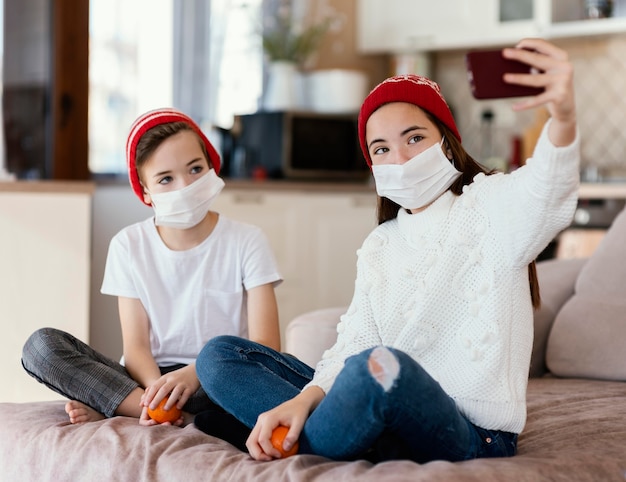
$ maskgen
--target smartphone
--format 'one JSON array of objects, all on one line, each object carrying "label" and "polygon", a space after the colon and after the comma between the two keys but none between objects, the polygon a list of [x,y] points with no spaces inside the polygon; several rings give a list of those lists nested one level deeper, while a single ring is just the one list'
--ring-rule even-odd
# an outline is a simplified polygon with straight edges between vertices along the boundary
[{"label": "smartphone", "polygon": [[514,97],[533,96],[543,92],[543,88],[532,87],[505,83],[502,76],[506,73],[531,73],[531,66],[515,60],[507,59],[502,56],[502,49],[496,50],[481,50],[468,52],[465,57],[468,78],[472,94],[476,99],[493,99]]}]

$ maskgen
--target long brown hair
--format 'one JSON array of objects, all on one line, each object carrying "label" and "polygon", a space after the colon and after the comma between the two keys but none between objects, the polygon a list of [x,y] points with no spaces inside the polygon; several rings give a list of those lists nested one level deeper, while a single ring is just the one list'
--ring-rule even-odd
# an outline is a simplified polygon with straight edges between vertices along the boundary
[{"label": "long brown hair", "polygon": [[[475,176],[480,173],[484,173],[488,175],[496,173],[498,171],[489,171],[473,159],[465,150],[460,141],[448,127],[427,111],[422,109],[431,121],[435,124],[439,131],[445,138],[445,149],[451,152],[455,168],[463,174],[451,185],[450,190],[459,197],[462,193],[463,186],[471,184]],[[377,216],[379,225],[396,217],[401,206],[387,198],[378,196],[377,203]],[[536,268],[536,262],[532,261],[528,267],[528,271],[531,299],[533,308],[538,309],[541,304],[541,300]]]}]

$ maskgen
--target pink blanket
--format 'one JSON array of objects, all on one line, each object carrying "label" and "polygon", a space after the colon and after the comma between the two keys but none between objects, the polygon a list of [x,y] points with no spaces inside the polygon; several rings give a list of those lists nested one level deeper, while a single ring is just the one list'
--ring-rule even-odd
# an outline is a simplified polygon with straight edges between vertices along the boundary
[{"label": "pink blanket", "polygon": [[203,433],[194,427],[140,427],[135,419],[120,417],[82,425],[70,425],[60,401],[17,404],[0,403],[0,479],[5,482],[44,481],[182,481],[186,482],[214,480],[247,481],[337,481],[352,480],[377,482],[394,481],[533,481],[549,480],[573,482],[624,481],[626,472],[626,383],[570,379],[541,378],[529,380],[529,419],[519,442],[519,454],[513,458],[476,460],[458,463],[437,461],[421,465],[407,461],[397,461],[374,465],[364,461],[336,462],[316,456],[301,455],[271,462],[257,462],[227,443]]}]

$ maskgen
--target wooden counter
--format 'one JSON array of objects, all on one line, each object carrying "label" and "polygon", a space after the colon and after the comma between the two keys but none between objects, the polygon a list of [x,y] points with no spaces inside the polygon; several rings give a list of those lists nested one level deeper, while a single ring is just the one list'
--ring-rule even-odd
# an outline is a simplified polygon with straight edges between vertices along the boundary
[{"label": "wooden counter", "polygon": [[315,193],[371,193],[375,194],[376,191],[373,182],[339,182],[317,181],[270,180],[253,180],[231,179],[225,179],[225,189],[263,190],[272,191],[285,191]]},{"label": "wooden counter", "polygon": [[0,181],[0,193],[7,192],[53,193],[65,193],[92,194],[95,189],[95,183],[90,181],[64,181],[42,180],[25,181],[20,180],[18,181]]},{"label": "wooden counter", "polygon": [[[257,190],[274,192],[279,191],[289,191],[315,193],[376,193],[373,182],[339,182],[317,181],[269,180],[254,180],[232,179],[225,179],[226,189]],[[50,181],[46,180],[26,181],[0,181],[0,192],[57,192],[91,194],[95,191],[96,182],[90,181]],[[587,199],[595,199],[626,198],[626,183],[608,183],[582,183],[579,192],[579,197]],[[125,179],[111,181],[105,181],[101,184],[127,184]]]},{"label": "wooden counter", "polygon": [[[225,179],[227,189],[263,190],[274,191],[290,191],[314,193],[371,193],[375,195],[376,191],[373,182],[326,182],[304,181],[274,180],[255,181],[250,180]],[[626,183],[617,183],[606,182],[604,183],[581,183],[579,193],[579,197],[587,199],[601,199],[622,198],[626,199]]]},{"label": "wooden counter", "polygon": [[588,199],[626,199],[626,183],[582,183],[579,192],[579,198]]}]

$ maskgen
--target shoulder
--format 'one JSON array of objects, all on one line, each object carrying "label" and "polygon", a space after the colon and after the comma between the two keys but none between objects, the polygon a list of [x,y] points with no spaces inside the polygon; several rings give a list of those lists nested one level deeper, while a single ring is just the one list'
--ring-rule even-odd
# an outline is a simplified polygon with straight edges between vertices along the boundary
[{"label": "shoulder", "polygon": [[271,250],[269,240],[264,231],[258,226],[252,224],[231,219],[220,214],[218,225],[217,238],[219,243],[242,253],[251,253],[256,252],[265,253]]},{"label": "shoulder", "polygon": [[383,223],[374,228],[365,239],[357,253],[357,254],[361,254],[379,250],[385,247],[391,241],[396,238],[398,231],[398,219],[394,218]]},{"label": "shoulder", "polygon": [[150,217],[150,218],[134,223],[123,228],[114,235],[111,241],[125,244],[129,242],[137,240],[149,236],[151,231],[155,231],[156,229],[154,225],[154,217]]},{"label": "shoulder", "polygon": [[476,197],[486,192],[499,189],[500,187],[505,185],[510,174],[499,173],[491,174],[481,173],[475,175],[471,183],[463,186],[463,191],[459,198],[465,200]]},{"label": "shoulder", "polygon": [[476,209],[490,212],[494,210],[499,211],[505,206],[512,202],[521,202],[526,191],[525,187],[528,182],[517,179],[519,174],[517,171],[524,168],[520,168],[512,173],[500,173],[490,174],[480,173],[476,175],[470,184],[463,186],[463,192],[458,198],[454,205],[453,210],[458,213],[459,211],[466,212],[476,210]]},{"label": "shoulder", "polygon": [[248,223],[232,219],[219,213],[219,219],[218,223],[223,235],[230,236],[245,237],[243,238],[264,236],[262,229],[258,226]]}]

